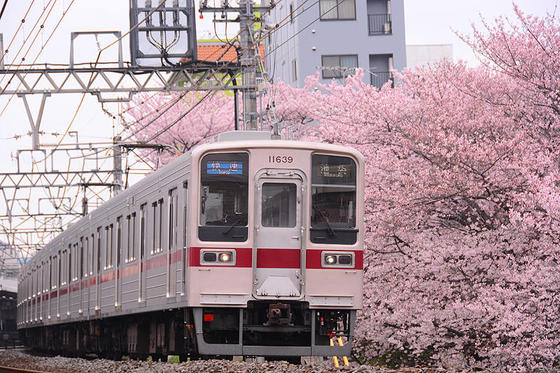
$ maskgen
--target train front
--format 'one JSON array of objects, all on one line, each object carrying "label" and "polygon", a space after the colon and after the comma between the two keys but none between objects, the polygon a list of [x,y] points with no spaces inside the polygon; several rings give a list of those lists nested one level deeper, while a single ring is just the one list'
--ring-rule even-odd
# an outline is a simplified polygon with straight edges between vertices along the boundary
[{"label": "train front", "polygon": [[271,140],[223,142],[201,147],[192,157],[194,187],[189,190],[191,205],[189,209],[189,249],[187,279],[189,308],[191,312],[186,324],[195,336],[198,353],[202,355],[294,356],[333,355],[350,355],[356,315],[362,304],[363,251],[363,159],[357,151],[339,146]]}]

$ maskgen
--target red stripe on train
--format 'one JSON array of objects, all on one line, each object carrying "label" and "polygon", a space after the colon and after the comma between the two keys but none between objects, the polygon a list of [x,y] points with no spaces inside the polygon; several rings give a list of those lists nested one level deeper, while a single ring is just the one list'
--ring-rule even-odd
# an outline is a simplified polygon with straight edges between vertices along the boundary
[{"label": "red stripe on train", "polygon": [[272,249],[269,248],[265,249],[257,249],[257,268],[274,268],[295,269],[300,268],[301,264],[301,255],[299,249]]}]

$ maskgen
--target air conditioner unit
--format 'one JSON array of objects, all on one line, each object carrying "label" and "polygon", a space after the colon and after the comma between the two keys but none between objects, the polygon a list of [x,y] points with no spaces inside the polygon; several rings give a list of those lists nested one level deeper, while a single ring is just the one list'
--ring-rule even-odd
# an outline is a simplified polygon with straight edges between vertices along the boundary
[{"label": "air conditioner unit", "polygon": [[391,22],[386,22],[385,24],[384,22],[382,29],[384,34],[390,34],[392,32],[391,27]]}]

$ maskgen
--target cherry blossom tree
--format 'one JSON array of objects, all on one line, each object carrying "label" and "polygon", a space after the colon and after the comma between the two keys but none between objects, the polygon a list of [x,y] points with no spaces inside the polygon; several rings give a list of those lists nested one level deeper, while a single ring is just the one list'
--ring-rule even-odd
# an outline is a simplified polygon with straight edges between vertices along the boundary
[{"label": "cherry blossom tree", "polygon": [[[309,119],[320,122],[319,132],[323,141],[353,145],[367,155],[366,213],[367,238],[365,304],[357,330],[361,352],[370,358],[401,349],[413,360],[421,358],[454,364],[523,370],[540,366],[553,366],[559,363],[559,279],[558,271],[560,231],[558,216],[560,197],[558,167],[558,84],[560,80],[557,67],[560,33],[552,17],[543,20],[525,16],[517,9],[519,20],[523,27],[506,30],[506,22],[498,20],[496,28],[487,26],[490,33],[475,33],[472,45],[492,56],[499,52],[515,54],[511,69],[489,61],[482,68],[470,69],[464,65],[445,62],[426,68],[405,72],[399,76],[401,84],[392,90],[387,86],[380,91],[363,83],[360,74],[341,83],[323,85],[316,80],[302,91],[284,89],[285,101],[298,101],[297,95],[309,101],[302,105]],[[493,57],[499,63],[506,57]],[[516,44],[505,48],[504,43]]]},{"label": "cherry blossom tree", "polygon": [[181,94],[175,93],[170,94],[142,95],[135,96],[126,111],[127,116],[131,118],[130,123],[127,128],[127,132],[135,137],[138,141],[163,145],[164,149],[162,153],[147,149],[140,150],[141,155],[151,162],[156,168],[167,163],[179,155],[189,151],[193,147],[210,139],[221,132],[234,130],[234,109],[233,97],[224,92],[207,93],[203,92],[190,92]]},{"label": "cherry blossom tree", "polygon": [[[461,36],[481,57],[483,66],[472,69],[461,63],[444,62],[399,74],[395,89],[387,85],[380,90],[364,83],[361,71],[342,82],[321,85],[317,76],[308,78],[304,88],[299,89],[280,83],[272,87],[268,100],[276,109],[276,119],[302,133],[303,137],[353,146],[366,155],[366,197],[365,296],[356,331],[358,353],[368,358],[391,355],[398,351],[411,363],[422,362],[512,370],[560,366],[560,270],[560,177],[559,173],[560,85],[560,28],[554,16],[539,18],[526,15],[516,8],[517,22],[499,18],[492,24],[486,22],[481,30],[475,28],[472,36]],[[201,141],[215,129],[232,127],[232,99],[223,95],[224,103],[210,105],[200,116],[176,131],[183,140],[164,140],[183,151]],[[147,119],[141,119],[149,110],[143,108],[134,114],[140,122],[132,130],[139,131]],[[178,116],[189,104],[183,103],[164,125]]]}]

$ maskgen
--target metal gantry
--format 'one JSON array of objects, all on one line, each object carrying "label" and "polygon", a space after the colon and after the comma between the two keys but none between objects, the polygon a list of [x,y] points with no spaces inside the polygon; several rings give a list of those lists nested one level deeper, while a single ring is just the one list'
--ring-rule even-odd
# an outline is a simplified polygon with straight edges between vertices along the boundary
[{"label": "metal gantry", "polygon": [[[3,58],[2,37],[0,33],[0,95],[17,95],[23,101],[31,129],[32,148],[18,151],[16,155],[17,171],[0,173],[0,199],[4,204],[4,211],[0,210],[0,242],[5,241],[6,247],[24,259],[43,246],[56,234],[62,231],[71,220],[86,213],[89,205],[94,206],[95,202],[87,199],[86,192],[93,193],[99,203],[121,190],[123,172],[122,161],[131,149],[138,147],[154,147],[161,151],[161,145],[129,144],[118,139],[100,148],[78,142],[74,145],[41,146],[40,137],[44,109],[48,98],[56,94],[87,94],[95,96],[101,104],[129,102],[138,93],[230,90],[243,92],[245,129],[256,129],[257,109],[256,99],[258,88],[256,77],[257,61],[254,39],[254,12],[268,9],[253,6],[253,0],[241,0],[238,7],[230,7],[226,0],[220,8],[208,8],[203,0],[200,12],[237,12],[240,16],[233,22],[240,22],[240,35],[239,62],[200,61],[196,59],[196,33],[193,0],[160,0],[157,6],[152,7],[150,0],[132,0],[130,13],[131,27],[131,62],[123,62],[122,35],[119,31],[72,32],[69,65],[7,65]],[[114,37],[118,52],[118,60],[114,62],[75,63],[75,47],[80,38],[100,35]],[[69,166],[65,171],[55,164],[53,153],[66,152],[68,159],[82,157],[88,165],[79,169]],[[31,169],[25,171],[19,156],[27,152],[40,155],[39,162],[34,161]],[[30,95],[42,95],[38,113],[33,114],[27,101]],[[107,168],[98,155],[103,152],[112,154],[112,169],[102,169],[100,163]],[[236,80],[240,74],[244,77],[241,84]],[[158,59],[162,64],[156,67]]]}]

